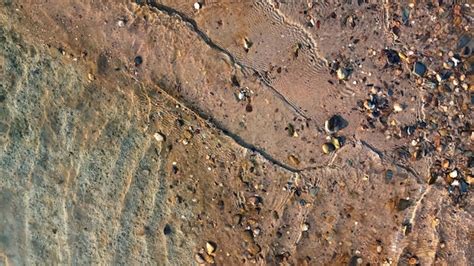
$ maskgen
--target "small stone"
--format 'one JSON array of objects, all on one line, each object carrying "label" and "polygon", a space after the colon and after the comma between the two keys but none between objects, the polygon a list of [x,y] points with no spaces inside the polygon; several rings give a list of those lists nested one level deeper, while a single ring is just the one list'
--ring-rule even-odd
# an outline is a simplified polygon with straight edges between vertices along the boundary
[{"label": "small stone", "polygon": [[359,264],[359,265],[363,263],[363,259],[361,258],[357,258],[357,264]]},{"label": "small stone", "polygon": [[445,159],[442,164],[442,167],[445,169],[449,168],[450,164],[450,161],[446,159]]},{"label": "small stone", "polygon": [[250,243],[248,246],[247,251],[253,256],[254,256],[260,252],[261,251],[261,247],[258,244],[254,243]]},{"label": "small stone", "polygon": [[155,140],[159,142],[163,142],[164,141],[164,137],[163,135],[159,133],[156,133],[152,136],[154,136]]},{"label": "small stone", "polygon": [[393,107],[395,113],[396,112],[400,112],[404,110],[402,109],[404,109],[402,105],[398,103],[395,103]]},{"label": "small stone", "polygon": [[190,130],[185,130],[183,133],[183,137],[188,140],[190,140],[193,136],[193,132]]},{"label": "small stone", "polygon": [[304,223],[302,226],[302,231],[305,232],[309,230],[309,224],[308,223]]},{"label": "small stone", "polygon": [[244,38],[244,49],[246,52],[250,52],[249,51],[253,44],[254,43],[247,38]]},{"label": "small stone", "polygon": [[397,211],[402,211],[406,209],[411,206],[412,202],[410,200],[404,199],[400,199],[398,203],[397,209],[399,210]]},{"label": "small stone", "polygon": [[322,149],[325,154],[329,154],[329,153],[334,151],[336,149],[332,143],[325,143],[322,145]]},{"label": "small stone", "polygon": [[198,10],[202,8],[202,7],[201,3],[197,2],[195,2],[193,6],[194,8],[194,9]]},{"label": "small stone", "polygon": [[456,170],[454,170],[449,173],[449,177],[454,178],[458,177],[458,171]]},{"label": "small stone", "polygon": [[337,137],[333,137],[332,139],[331,137],[331,143],[334,145],[335,149],[339,149],[342,145],[340,140],[341,139]]},{"label": "small stone", "polygon": [[411,257],[408,261],[408,265],[417,265],[418,263],[418,259],[415,257]]},{"label": "small stone", "polygon": [[217,245],[213,242],[210,241],[206,242],[206,250],[207,254],[211,255],[215,252]]},{"label": "small stone", "polygon": [[289,160],[291,164],[296,166],[300,164],[300,162],[298,158],[294,155],[289,155],[288,157],[288,161]]},{"label": "small stone", "polygon": [[376,106],[375,105],[371,100],[365,100],[363,105],[367,110],[371,110],[375,109]]},{"label": "small stone", "polygon": [[166,235],[168,235],[172,233],[172,230],[170,225],[168,224],[166,224],[163,230],[163,233]]},{"label": "small stone", "polygon": [[203,259],[204,257],[205,262],[206,262],[210,264],[214,264],[215,262],[214,257],[208,254],[204,253],[205,254],[202,254]]},{"label": "small stone", "polygon": [[337,74],[337,78],[340,80],[347,80],[348,76],[350,75],[350,71],[348,69],[344,68],[338,68],[336,74]]},{"label": "small stone", "polygon": [[329,134],[333,134],[345,127],[347,123],[341,116],[337,115],[333,115],[330,119],[325,122],[325,129]]},{"label": "small stone", "polygon": [[95,77],[92,73],[88,73],[88,79],[91,81],[95,79]]},{"label": "small stone", "polygon": [[200,264],[204,264],[206,262],[201,254],[197,253],[199,254],[195,254],[195,261]]},{"label": "small stone", "polygon": [[384,50],[384,51],[387,57],[387,62],[390,64],[397,64],[401,62],[400,57],[398,53],[398,52],[394,51],[396,50],[389,49]]},{"label": "small stone", "polygon": [[382,251],[382,246],[378,245],[380,246],[377,246],[377,250],[376,248],[377,252],[377,253],[381,253]]},{"label": "small stone", "polygon": [[427,67],[422,63],[418,61],[414,63],[413,69],[413,73],[418,76],[421,77],[422,77],[426,74],[427,70]]},{"label": "small stone", "polygon": [[142,64],[143,62],[143,58],[140,56],[136,56],[134,59],[135,66],[138,66]]}]

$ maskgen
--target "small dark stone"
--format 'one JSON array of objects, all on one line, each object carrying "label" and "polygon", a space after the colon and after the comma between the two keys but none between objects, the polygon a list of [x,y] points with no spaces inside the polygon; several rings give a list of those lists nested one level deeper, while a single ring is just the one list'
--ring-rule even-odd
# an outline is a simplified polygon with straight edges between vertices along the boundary
[{"label": "small dark stone", "polygon": [[172,230],[170,225],[168,224],[166,224],[163,230],[163,233],[166,235],[168,235],[172,233]]},{"label": "small dark stone", "polygon": [[421,77],[422,77],[426,74],[427,70],[427,68],[423,63],[416,61],[413,68],[413,73],[418,76]]},{"label": "small dark stone", "polygon": [[290,123],[289,123],[286,129],[288,132],[288,134],[290,137],[294,135],[295,131],[294,126]]},{"label": "small dark stone", "polygon": [[469,184],[468,186],[467,182],[462,179],[460,181],[460,192],[463,194],[468,192]]},{"label": "small dark stone", "polygon": [[400,199],[397,206],[398,211],[402,211],[406,209],[411,206],[412,202],[409,200],[404,199]]},{"label": "small dark stone", "polygon": [[401,31],[399,27],[395,26],[392,28],[392,32],[398,37],[400,37]]},{"label": "small dark stone", "polygon": [[179,170],[177,166],[175,164],[174,166],[173,164],[172,169],[173,174],[177,174]]},{"label": "small dark stone", "polygon": [[143,62],[143,58],[140,56],[136,56],[134,60],[135,66],[138,66],[142,64]]},{"label": "small dark stone", "polygon": [[239,82],[237,77],[236,77],[234,74],[231,78],[232,85],[236,87],[240,87],[240,82]]},{"label": "small dark stone", "polygon": [[387,60],[389,64],[399,64],[401,61],[400,57],[396,51],[391,49],[386,49],[384,51],[387,57]]},{"label": "small dark stone", "polygon": [[330,119],[325,122],[325,128],[327,132],[331,134],[335,133],[340,130],[344,128],[348,125],[348,122],[345,120],[339,115],[333,115]]},{"label": "small dark stone", "polygon": [[247,113],[248,112],[252,112],[253,110],[253,109],[252,105],[248,104],[247,104],[245,109]]},{"label": "small dark stone", "polygon": [[439,73],[439,77],[441,78],[441,81],[444,81],[449,79],[452,74],[452,72],[448,70],[443,70]]}]

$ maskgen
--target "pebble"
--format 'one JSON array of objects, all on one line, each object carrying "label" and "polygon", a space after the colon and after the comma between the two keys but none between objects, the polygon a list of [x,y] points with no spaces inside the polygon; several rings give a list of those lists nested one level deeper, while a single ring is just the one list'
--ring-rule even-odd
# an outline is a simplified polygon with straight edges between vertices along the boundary
[{"label": "pebble", "polygon": [[418,61],[414,63],[413,69],[413,73],[418,76],[421,77],[423,77],[425,74],[427,70],[427,67],[422,63]]},{"label": "pebble", "polygon": [[397,209],[399,210],[397,211],[402,211],[406,209],[411,206],[412,202],[410,200],[404,199],[400,199],[398,203]]},{"label": "pebble", "polygon": [[446,159],[446,160],[443,161],[442,166],[445,170],[446,169],[449,168],[450,164],[450,161]]},{"label": "pebble", "polygon": [[325,143],[322,145],[322,149],[325,154],[327,154],[334,151],[335,149],[334,145],[331,143]]},{"label": "pebble", "polygon": [[331,139],[331,143],[334,145],[335,149],[339,149],[341,146],[341,142],[339,138],[338,137],[334,137]]},{"label": "pebble", "polygon": [[417,265],[418,263],[418,259],[416,257],[412,257],[408,260],[408,264],[411,265]]},{"label": "pebble", "polygon": [[309,230],[309,224],[308,223],[304,223],[302,226],[302,231],[305,232]]},{"label": "pebble", "polygon": [[244,38],[244,48],[247,53],[253,44],[248,38]]},{"label": "pebble", "polygon": [[300,164],[300,162],[298,158],[294,155],[289,155],[288,158],[291,163],[291,164],[296,166]]},{"label": "pebble", "polygon": [[193,6],[194,8],[194,9],[198,10],[202,8],[202,7],[201,3],[197,2],[195,2]]},{"label": "pebble", "polygon": [[95,77],[92,73],[88,73],[88,79],[91,81],[95,79]]},{"label": "pebble", "polygon": [[213,242],[208,241],[207,243],[206,241],[206,250],[207,254],[211,255],[215,252],[217,245]]},{"label": "pebble", "polygon": [[215,262],[214,257],[210,255],[204,253],[204,254],[201,255],[203,256],[205,261],[210,264],[214,264]]},{"label": "pebble", "polygon": [[377,246],[377,253],[381,253],[382,251],[382,246]]},{"label": "pebble", "polygon": [[136,56],[134,59],[135,66],[138,66],[142,64],[143,62],[143,58],[140,56]]},{"label": "pebble", "polygon": [[346,80],[348,77],[350,73],[346,68],[338,68],[336,74],[337,74],[337,78],[340,80]]},{"label": "pebble", "polygon": [[161,134],[157,132],[158,133],[156,133],[153,135],[156,141],[161,142],[165,141],[164,140],[164,136]]},{"label": "pebble", "polygon": [[195,254],[195,258],[196,262],[200,264],[204,264],[206,262],[201,254]]},{"label": "pebble", "polygon": [[404,110],[402,109],[404,109],[402,105],[398,103],[395,103],[393,107],[395,113],[396,112],[400,112]]},{"label": "pebble", "polygon": [[458,177],[458,171],[456,170],[454,170],[450,172],[449,175],[451,178],[455,178]]},{"label": "pebble", "polygon": [[390,64],[397,64],[401,62],[400,57],[398,53],[398,52],[394,51],[396,50],[389,49],[384,50],[384,51],[387,57],[387,62]]},{"label": "pebble", "polygon": [[325,125],[325,129],[329,134],[333,134],[345,127],[345,123],[344,119],[340,116],[338,115],[334,115],[328,120],[326,120]]}]

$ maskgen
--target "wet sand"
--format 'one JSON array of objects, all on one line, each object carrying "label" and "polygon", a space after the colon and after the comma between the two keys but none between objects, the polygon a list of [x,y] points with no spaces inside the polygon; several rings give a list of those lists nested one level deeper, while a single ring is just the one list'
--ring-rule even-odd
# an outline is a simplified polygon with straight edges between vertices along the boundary
[{"label": "wet sand", "polygon": [[230,265],[265,264],[315,265],[368,264],[431,265],[472,265],[472,188],[473,152],[472,113],[473,73],[472,8],[468,4],[426,3],[391,3],[286,1],[187,1],[55,1],[5,2],[0,3],[0,146],[0,213],[0,262],[4,264],[143,264],[176,265],[207,264]]}]

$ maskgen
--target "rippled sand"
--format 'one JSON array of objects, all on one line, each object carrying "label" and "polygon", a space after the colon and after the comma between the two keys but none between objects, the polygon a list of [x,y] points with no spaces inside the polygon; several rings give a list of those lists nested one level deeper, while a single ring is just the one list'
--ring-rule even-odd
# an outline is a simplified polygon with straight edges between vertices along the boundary
[{"label": "rippled sand", "polygon": [[[382,128],[365,129],[366,114],[357,109],[358,101],[364,100],[373,86],[395,91],[394,101],[409,103],[407,111],[391,115],[403,126],[426,115],[420,100],[422,93],[408,77],[397,76],[385,66],[384,48],[393,45],[390,22],[405,4],[328,3],[310,5],[305,1],[207,1],[196,11],[193,1],[54,1],[3,1],[0,9],[0,264],[134,264],[189,265],[203,263],[225,265],[259,264],[328,265],[367,263],[472,265],[472,196],[466,195],[461,206],[453,204],[445,184],[428,185],[433,157],[414,161],[400,158],[398,148],[410,142],[403,138],[388,138]],[[321,145],[329,140],[324,124],[334,113],[342,116],[349,123],[337,134],[345,138],[342,147],[328,156],[322,152]],[[349,81],[340,81],[332,68],[334,59],[356,68]],[[413,45],[422,46],[411,34],[406,35]],[[216,250],[207,255],[205,243],[210,243]],[[419,22],[429,19],[419,10]],[[457,37],[440,44],[449,47]],[[347,21],[355,18],[356,27]]]}]

